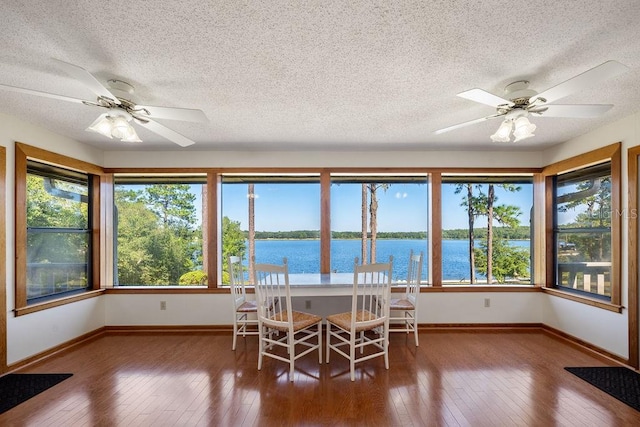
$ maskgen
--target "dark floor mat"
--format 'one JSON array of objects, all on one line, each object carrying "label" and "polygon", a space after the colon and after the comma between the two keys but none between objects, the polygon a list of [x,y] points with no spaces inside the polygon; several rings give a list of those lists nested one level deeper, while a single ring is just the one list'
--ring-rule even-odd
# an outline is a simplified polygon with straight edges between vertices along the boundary
[{"label": "dark floor mat", "polygon": [[640,411],[640,375],[634,371],[624,367],[566,367],[565,369],[575,375],[610,395],[639,411]]},{"label": "dark floor mat", "polygon": [[56,374],[10,374],[0,377],[0,413],[3,413],[25,401],[50,388],[64,380],[72,376],[72,374],[66,373],[58,373]]}]

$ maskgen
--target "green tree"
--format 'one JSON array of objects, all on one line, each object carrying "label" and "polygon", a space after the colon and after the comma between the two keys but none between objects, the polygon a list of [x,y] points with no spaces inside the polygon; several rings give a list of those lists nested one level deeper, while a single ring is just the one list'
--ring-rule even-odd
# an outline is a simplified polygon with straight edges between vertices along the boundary
[{"label": "green tree", "polygon": [[156,184],[145,186],[139,190],[120,186],[116,188],[115,195],[117,210],[117,235],[118,281],[120,285],[163,285],[178,284],[181,276],[201,265],[202,243],[202,231],[195,223],[195,197],[188,184]]},{"label": "green tree", "polygon": [[[481,193],[480,197],[484,200],[484,210],[480,213],[487,217],[487,221],[485,271],[487,278],[487,283],[492,283],[493,278],[495,277],[493,269],[494,234],[493,231],[494,220],[503,225],[510,227],[516,227],[520,224],[517,218],[520,214],[519,208],[515,206],[504,205],[496,206],[498,198],[495,194],[495,188],[494,184],[488,184],[487,194]],[[506,191],[513,192],[520,191],[521,187],[510,184],[500,184],[499,187]]]},{"label": "green tree", "polygon": [[572,223],[564,227],[568,228],[593,229],[593,232],[566,233],[565,237],[568,242],[575,244],[575,251],[558,256],[560,262],[579,261],[595,262],[611,260],[611,241],[609,233],[603,233],[602,230],[611,230],[611,176],[602,177],[584,180],[576,185],[576,191],[559,197],[558,210],[564,212],[574,209],[580,211]]},{"label": "green tree", "polygon": [[58,233],[44,232],[40,229],[54,228],[79,230],[86,230],[90,228],[88,213],[87,185],[80,184],[30,173],[27,175],[26,202],[27,235],[26,244],[27,263],[33,263],[33,265],[52,264],[45,269],[39,268],[27,268],[28,283],[48,283],[55,277],[56,285],[79,287],[87,286],[86,273],[72,272],[66,266],[76,263],[89,263],[88,254],[90,232],[80,233]]},{"label": "green tree", "polygon": [[[497,205],[498,198],[495,191],[496,184],[491,183],[486,186],[480,185],[468,183],[456,184],[455,194],[466,193],[460,205],[466,208],[468,219],[469,252],[470,264],[470,283],[475,283],[475,273],[476,269],[487,276],[487,283],[491,283],[494,278],[499,281],[497,274],[503,275],[504,267],[501,263],[508,263],[507,259],[501,256],[494,256],[495,245],[501,245],[500,251],[505,254],[504,239],[498,237],[494,231],[494,221],[506,228],[518,229],[520,210],[517,206],[509,205]],[[487,217],[487,224],[485,238],[481,244],[485,254],[481,257],[478,256],[479,252],[475,245],[475,220],[481,216]],[[505,191],[512,192],[520,191],[521,187],[511,184],[499,184],[498,187]],[[478,193],[473,192],[477,189]]]},{"label": "green tree", "polygon": [[225,215],[222,220],[222,235],[224,236],[222,244],[223,270],[223,284],[229,284],[229,275],[227,262],[228,256],[237,256],[244,260],[245,256],[246,250],[245,236],[242,230],[241,231],[240,221],[232,221]]},{"label": "green tree", "polygon": [[[494,237],[492,254],[493,276],[499,284],[505,283],[508,278],[529,277],[529,254],[526,249],[512,246],[504,239]],[[486,240],[482,240],[479,248],[474,249],[478,263],[478,271],[483,274],[488,274],[487,265],[489,265],[487,258],[488,253]]]},{"label": "green tree", "polygon": [[389,188],[389,184],[382,184],[371,183],[367,184],[363,184],[362,199],[362,254],[363,258],[362,263],[367,264],[366,253],[367,240],[366,229],[366,218],[367,214],[366,209],[366,204],[367,196],[370,195],[368,211],[369,217],[369,226],[371,234],[371,241],[370,262],[375,264],[376,260],[377,224],[377,217],[378,205],[377,190],[382,188],[385,192]]},{"label": "green tree", "polygon": [[195,215],[196,211],[195,202],[196,196],[190,192],[190,188],[188,184],[156,184],[145,187],[145,200],[149,209],[157,215],[161,222],[162,226],[176,230],[183,230],[191,228],[195,223]]},{"label": "green tree", "polygon": [[151,244],[150,237],[157,228],[157,216],[147,208],[143,200],[142,191],[115,191],[115,199],[117,210],[117,243],[116,250],[118,274],[118,285],[141,285],[145,283],[143,277],[153,276],[148,271],[153,263],[152,255],[149,251]]},{"label": "green tree", "polygon": [[478,215],[477,211],[481,210],[481,205],[482,199],[474,195],[474,185],[470,183],[463,184],[457,184],[453,193],[458,194],[466,190],[466,195],[460,205],[466,208],[468,224],[468,246],[470,266],[470,284],[474,284],[476,281],[476,277],[475,242],[475,220]]}]

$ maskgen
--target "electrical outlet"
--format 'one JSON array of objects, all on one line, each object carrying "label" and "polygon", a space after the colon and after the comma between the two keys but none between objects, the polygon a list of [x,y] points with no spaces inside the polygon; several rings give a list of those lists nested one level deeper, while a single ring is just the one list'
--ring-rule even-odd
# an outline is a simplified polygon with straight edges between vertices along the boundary
[{"label": "electrical outlet", "polygon": [[311,300],[305,300],[305,309],[310,309],[311,307]]},{"label": "electrical outlet", "polygon": [[490,307],[490,300],[489,298],[485,298],[484,301],[484,307],[486,308]]},{"label": "electrical outlet", "polygon": [[166,310],[166,301],[160,301],[160,310]]}]

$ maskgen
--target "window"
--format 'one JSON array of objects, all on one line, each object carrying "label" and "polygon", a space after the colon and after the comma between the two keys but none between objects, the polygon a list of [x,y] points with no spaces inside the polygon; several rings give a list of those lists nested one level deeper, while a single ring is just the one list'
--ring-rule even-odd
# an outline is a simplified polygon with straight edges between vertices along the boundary
[{"label": "window", "polygon": [[612,209],[612,189],[611,162],[607,162],[557,175],[555,179],[555,221],[554,234],[556,287],[573,291],[611,299],[612,236],[611,217],[615,213]]},{"label": "window", "polygon": [[540,175],[544,182],[544,197],[547,201],[545,209],[544,253],[545,261],[544,291],[553,295],[616,312],[621,312],[621,272],[620,261],[622,220],[635,220],[634,216],[621,209],[620,197],[621,165],[620,143],[616,143],[546,166]]},{"label": "window", "polygon": [[443,175],[441,193],[442,215],[442,285],[509,284],[531,284],[532,235],[531,216],[533,205],[533,191],[532,176],[517,176],[475,175],[471,176],[453,175]]},{"label": "window", "polygon": [[401,282],[406,280],[410,251],[417,253],[423,252],[422,282],[426,283],[428,277],[428,207],[429,203],[428,188],[428,179],[426,175],[378,174],[357,175],[353,174],[331,174],[331,272],[352,272],[354,259],[358,256],[360,263],[387,262],[391,254],[394,258],[393,263],[393,282]]},{"label": "window", "polygon": [[228,255],[240,256],[246,268],[246,279],[252,277],[249,260],[253,258],[256,263],[266,263],[281,264],[283,257],[288,257],[289,273],[320,273],[320,174],[261,174],[249,175],[223,174],[221,190],[222,272],[222,285],[229,284],[226,261]]},{"label": "window", "polygon": [[203,238],[202,218],[206,216],[206,198],[203,191],[206,186],[206,176],[179,176],[165,175],[146,176],[116,175],[114,181],[114,262],[115,266],[114,279],[116,286],[207,286],[207,277]]},{"label": "window", "polygon": [[26,295],[28,304],[91,289],[91,258],[91,200],[89,175],[32,161],[27,161],[26,190]]}]

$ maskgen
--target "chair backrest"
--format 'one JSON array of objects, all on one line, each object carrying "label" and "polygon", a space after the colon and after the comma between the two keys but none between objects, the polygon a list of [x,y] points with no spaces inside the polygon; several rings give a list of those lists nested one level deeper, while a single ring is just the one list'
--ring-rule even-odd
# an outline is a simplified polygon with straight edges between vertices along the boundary
[{"label": "chair backrest", "polygon": [[234,299],[235,309],[246,301],[246,295],[244,277],[244,273],[241,258],[237,256],[228,256],[228,269],[232,294]]},{"label": "chair backrest", "polygon": [[257,312],[259,321],[266,324],[271,327],[283,330],[288,329],[294,324],[288,320],[292,318],[291,300],[290,293],[287,258],[283,258],[283,265],[265,264],[255,264],[254,271],[256,281],[255,283],[256,297],[258,304],[258,308]]},{"label": "chair backrest", "polygon": [[392,268],[393,257],[390,255],[388,263],[378,263],[359,265],[357,256],[355,259],[354,268],[354,280],[352,302],[352,309],[351,313],[352,317],[351,326],[354,331],[365,330],[389,321],[389,305],[391,294]]},{"label": "chair backrest", "polygon": [[407,278],[406,299],[412,302],[415,308],[420,289],[420,285],[422,274],[423,253],[415,254],[411,249],[407,274]]}]

